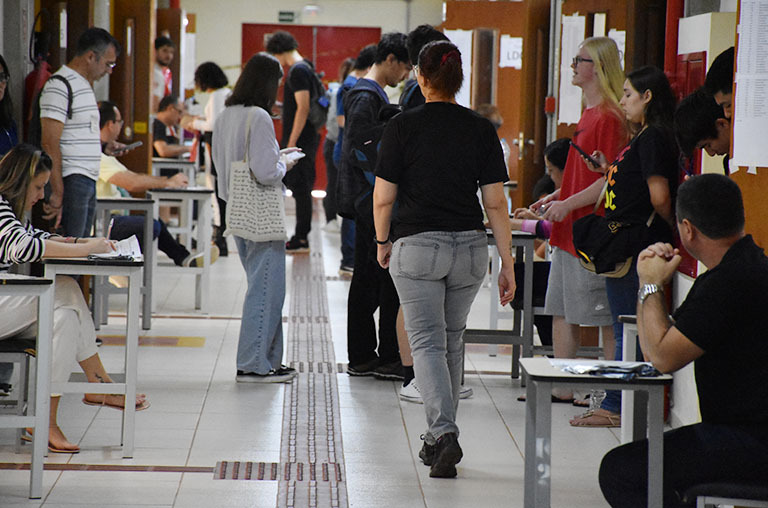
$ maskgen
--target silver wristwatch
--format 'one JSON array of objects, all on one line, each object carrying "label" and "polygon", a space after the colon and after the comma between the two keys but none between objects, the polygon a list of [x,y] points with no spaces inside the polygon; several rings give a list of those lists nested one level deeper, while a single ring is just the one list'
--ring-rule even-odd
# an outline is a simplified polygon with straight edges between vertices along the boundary
[{"label": "silver wristwatch", "polygon": [[645,301],[647,297],[653,294],[658,292],[662,292],[662,288],[655,284],[644,284],[638,291],[638,300],[641,305]]}]

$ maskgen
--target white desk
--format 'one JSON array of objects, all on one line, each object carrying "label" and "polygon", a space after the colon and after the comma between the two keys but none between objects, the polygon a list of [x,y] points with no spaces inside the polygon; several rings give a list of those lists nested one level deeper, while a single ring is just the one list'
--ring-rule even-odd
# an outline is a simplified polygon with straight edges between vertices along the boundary
[{"label": "white desk", "polygon": [[[192,232],[193,223],[191,211],[193,202],[198,202],[197,235],[197,250],[203,252],[203,267],[157,266],[157,241],[154,242],[153,270],[179,273],[192,274],[196,275],[195,308],[208,313],[208,306],[210,282],[210,257],[212,234],[212,213],[211,204],[214,190],[203,187],[189,187],[185,189],[154,189],[147,192],[147,197],[154,200],[155,215],[159,215],[159,208],[163,202],[174,201],[182,201],[180,220],[185,227],[184,231]],[[168,228],[170,233],[179,232],[180,228]]]},{"label": "white desk", "polygon": [[170,169],[185,173],[189,180],[190,184],[194,185],[197,168],[197,162],[189,159],[153,157],[152,160],[152,176],[160,176],[160,169]]},{"label": "white desk", "polygon": [[[112,210],[141,211],[144,215],[144,225],[143,240],[144,252],[142,252],[145,262],[143,270],[143,283],[141,288],[142,300],[142,329],[149,330],[151,326],[154,251],[152,247],[154,227],[154,202],[149,199],[123,198],[114,199],[98,199],[95,210],[97,236],[107,236]],[[105,280],[104,284],[94,282],[94,299],[93,308],[94,320],[97,331],[100,324],[106,324],[108,316],[108,292],[123,292],[123,290],[108,287],[109,283]]]},{"label": "white desk", "polygon": [[38,326],[36,342],[36,358],[37,362],[33,403],[29,404],[27,416],[7,415],[0,415],[0,428],[20,428],[31,427],[35,428],[30,469],[30,498],[37,499],[42,498],[42,484],[44,456],[47,450],[49,429],[50,397],[51,390],[50,383],[52,341],[54,288],[53,280],[4,274],[0,278],[0,295],[21,296],[33,295],[38,297]]},{"label": "white desk", "polygon": [[[647,421],[647,436],[649,441],[648,482],[648,508],[661,508],[663,487],[663,400],[664,386],[672,383],[672,376],[640,377],[630,380],[566,373],[553,366],[548,358],[522,358],[521,363],[527,377],[525,456],[524,507],[529,508],[550,508],[551,456],[551,389],[556,386],[567,386],[582,389],[616,389],[646,391],[647,395],[648,416]],[[599,360],[573,360],[581,364],[600,364],[609,365],[618,363]]]},{"label": "white desk", "polygon": [[125,405],[122,422],[122,436],[123,458],[133,457],[134,441],[136,385],[137,381],[138,334],[139,320],[139,299],[143,261],[91,260],[84,258],[67,258],[55,259],[49,258],[43,260],[45,268],[45,276],[54,279],[56,275],[94,275],[99,276],[120,275],[127,276],[129,280],[126,320],[126,342],[124,368],[125,376],[124,383],[107,383],[69,382],[51,384],[52,391],[64,393],[88,393],[111,394],[117,393],[125,395]]}]

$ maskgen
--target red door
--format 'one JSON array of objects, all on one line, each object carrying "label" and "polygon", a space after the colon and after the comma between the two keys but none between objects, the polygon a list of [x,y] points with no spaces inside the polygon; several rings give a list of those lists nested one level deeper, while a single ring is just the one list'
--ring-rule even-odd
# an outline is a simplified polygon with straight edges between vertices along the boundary
[{"label": "red door", "polygon": [[[376,44],[381,36],[381,29],[369,27],[345,27],[277,24],[255,24],[243,23],[242,28],[242,64],[244,65],[253,54],[264,50],[266,41],[269,35],[279,30],[287,31],[295,37],[299,45],[298,51],[305,58],[312,61],[315,65],[317,72],[323,75],[323,81],[326,86],[330,82],[339,80],[338,69],[345,58],[350,57],[354,58],[362,48],[369,44]],[[325,129],[323,129],[316,157],[316,170],[315,189],[324,190],[326,185],[326,170],[322,150],[325,138]],[[281,139],[282,125],[280,120],[275,121],[276,138]],[[278,100],[282,101],[283,92],[282,85],[278,93]]]}]

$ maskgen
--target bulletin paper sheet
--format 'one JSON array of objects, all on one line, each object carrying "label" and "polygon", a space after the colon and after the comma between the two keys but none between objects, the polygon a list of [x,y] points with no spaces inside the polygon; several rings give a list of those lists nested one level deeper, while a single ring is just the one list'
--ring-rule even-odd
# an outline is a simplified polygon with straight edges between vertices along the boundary
[{"label": "bulletin paper sheet", "polygon": [[445,30],[444,33],[452,43],[456,45],[461,53],[463,76],[463,84],[456,97],[457,103],[465,107],[470,108],[471,104],[472,58],[473,32],[470,30],[458,30]]},{"label": "bulletin paper sheet", "polygon": [[738,165],[753,168],[757,166],[768,167],[768,149],[765,142],[765,134],[768,130],[768,28],[768,0],[742,0],[740,8],[739,39],[734,93],[733,160]]},{"label": "bulletin paper sheet", "polygon": [[558,123],[573,124],[578,123],[582,110],[582,90],[571,83],[573,72],[571,68],[572,59],[577,55],[581,42],[585,40],[586,20],[585,16],[574,15],[562,17],[561,59],[560,68]]}]

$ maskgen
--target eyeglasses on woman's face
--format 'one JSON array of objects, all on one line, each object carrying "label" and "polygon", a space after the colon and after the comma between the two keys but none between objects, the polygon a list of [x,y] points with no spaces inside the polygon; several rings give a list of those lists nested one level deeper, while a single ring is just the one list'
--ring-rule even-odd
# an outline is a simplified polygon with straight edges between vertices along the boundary
[{"label": "eyeglasses on woman's face", "polygon": [[9,75],[5,72],[0,72],[0,83],[7,83],[9,79]]},{"label": "eyeglasses on woman's face", "polygon": [[572,60],[573,67],[574,66],[576,66],[583,62],[588,62],[593,64],[594,60],[586,58],[579,56],[575,56]]}]

